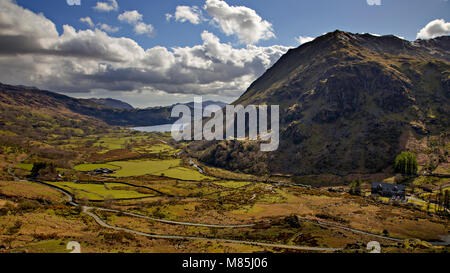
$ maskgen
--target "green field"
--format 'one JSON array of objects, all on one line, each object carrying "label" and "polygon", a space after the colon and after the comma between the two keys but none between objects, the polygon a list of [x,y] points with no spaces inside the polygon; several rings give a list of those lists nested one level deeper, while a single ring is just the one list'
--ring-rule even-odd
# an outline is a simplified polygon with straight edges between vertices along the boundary
[{"label": "green field", "polygon": [[177,167],[181,163],[181,159],[174,159],[170,160],[157,160],[135,161],[123,161],[111,162],[109,163],[120,167],[122,168],[115,173],[114,176],[119,177],[123,177],[140,176],[164,172],[170,168]]},{"label": "green field", "polygon": [[101,201],[107,199],[121,199],[138,198],[151,197],[155,195],[150,194],[144,194],[137,191],[137,189],[139,188],[120,183],[91,184],[83,184],[71,182],[47,182],[50,184],[56,186],[60,188],[68,191],[75,195],[77,199],[87,198],[89,200],[97,201]]},{"label": "green field", "polygon": [[21,163],[17,165],[17,168],[23,169],[29,171],[31,171],[34,165],[35,164],[29,164]]},{"label": "green field", "polygon": [[226,182],[216,182],[213,184],[227,188],[240,188],[248,185],[252,183],[248,182],[241,182],[230,181]]},{"label": "green field", "polygon": [[98,140],[94,145],[94,146],[99,147],[103,147],[107,150],[114,150],[121,149],[125,148],[125,144],[127,143],[140,142],[144,140],[147,140],[149,138],[146,136],[136,136],[130,137],[103,137]]},{"label": "green field", "polygon": [[195,170],[183,167],[175,167],[177,168],[173,168],[153,173],[151,174],[155,175],[168,177],[183,180],[191,180],[195,181],[208,180],[212,179],[208,177],[203,175],[197,171]]},{"label": "green field", "polygon": [[88,171],[92,171],[96,169],[103,168],[107,168],[112,170],[116,170],[120,169],[120,167],[108,164],[81,164],[76,166],[73,168],[77,171],[87,172]]},{"label": "green field", "polygon": [[150,151],[152,153],[162,153],[167,152],[174,151],[174,150],[171,146],[164,144],[157,144],[152,146],[147,150]]}]

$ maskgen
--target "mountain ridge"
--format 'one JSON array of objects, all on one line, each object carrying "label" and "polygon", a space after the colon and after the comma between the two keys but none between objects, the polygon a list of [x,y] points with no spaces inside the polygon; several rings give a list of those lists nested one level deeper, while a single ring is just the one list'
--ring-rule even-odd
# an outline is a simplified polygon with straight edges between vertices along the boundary
[{"label": "mountain ridge", "polygon": [[[251,85],[243,95],[232,104],[253,105],[280,105],[280,149],[273,154],[262,154],[256,149],[230,142],[201,146],[203,151],[196,150],[196,155],[206,163],[234,170],[305,175],[327,173],[341,175],[352,173],[371,173],[388,172],[397,154],[423,139],[444,136],[444,141],[448,141],[450,109],[450,37],[441,37],[426,41],[420,40],[409,42],[394,36],[377,36],[336,31],[324,35],[287,52],[284,56]],[[422,165],[431,159],[422,151],[417,150]],[[247,160],[241,154],[250,159],[246,164],[238,164]],[[449,157],[443,153],[446,161]]]}]

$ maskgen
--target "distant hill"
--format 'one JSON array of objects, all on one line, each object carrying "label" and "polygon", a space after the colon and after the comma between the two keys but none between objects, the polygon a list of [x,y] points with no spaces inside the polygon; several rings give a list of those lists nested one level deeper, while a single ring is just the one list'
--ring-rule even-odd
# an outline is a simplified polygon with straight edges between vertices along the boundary
[{"label": "distant hill", "polygon": [[[111,99],[78,99],[52,92],[38,89],[33,87],[5,85],[0,83],[0,104],[2,101],[5,105],[30,107],[37,110],[44,111],[47,109],[65,109],[66,111],[100,120],[110,125],[135,127],[142,126],[151,126],[171,123],[175,122],[178,118],[170,118],[172,109],[175,105],[163,107],[152,107],[144,109],[135,109],[130,105],[119,100]],[[222,102],[212,101],[204,101],[203,107],[213,104],[223,107],[227,104]],[[194,105],[192,101],[191,103],[184,104],[194,110]]]},{"label": "distant hill", "polygon": [[261,153],[256,146],[233,142],[209,143],[196,147],[196,155],[206,163],[231,169],[261,173],[269,172],[301,175],[330,173],[340,175],[355,173],[374,173],[387,171],[400,151],[407,149],[416,151],[421,164],[425,164],[435,156],[442,161],[449,161],[448,141],[450,125],[450,37],[441,37],[431,40],[410,42],[394,36],[376,36],[335,31],[327,34],[288,52],[271,68],[251,85],[248,89],[234,104],[253,105],[280,105],[281,132],[281,142],[279,150],[273,153]]},{"label": "distant hill", "polygon": [[57,109],[61,111],[69,112],[84,116],[90,117],[104,122],[110,125],[121,126],[150,126],[171,123],[177,119],[170,119],[171,107],[159,107],[144,109],[126,109],[114,108],[109,106],[105,106],[91,100],[74,98],[56,93],[37,89],[33,87],[17,86],[13,86],[0,83],[0,103],[11,106],[23,106],[40,111],[46,111],[49,109]]},{"label": "distant hill", "polygon": [[133,106],[125,102],[118,100],[109,98],[99,99],[93,98],[89,100],[97,104],[110,107],[113,108],[120,109],[133,110],[134,108]]}]

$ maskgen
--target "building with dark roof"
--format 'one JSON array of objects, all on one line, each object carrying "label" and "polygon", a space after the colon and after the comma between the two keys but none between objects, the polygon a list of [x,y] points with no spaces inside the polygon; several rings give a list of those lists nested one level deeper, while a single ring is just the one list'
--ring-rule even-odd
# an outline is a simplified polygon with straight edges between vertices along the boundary
[{"label": "building with dark roof", "polygon": [[379,182],[376,182],[372,183],[371,191],[372,195],[378,195],[382,197],[385,197],[399,199],[405,199],[406,197],[406,186],[402,185],[383,183]]}]

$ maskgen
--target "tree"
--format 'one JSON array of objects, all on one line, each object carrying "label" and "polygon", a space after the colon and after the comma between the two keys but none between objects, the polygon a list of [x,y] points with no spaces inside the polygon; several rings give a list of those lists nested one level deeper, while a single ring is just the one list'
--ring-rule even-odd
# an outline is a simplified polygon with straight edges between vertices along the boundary
[{"label": "tree", "polygon": [[359,180],[354,180],[351,184],[349,192],[350,194],[360,196],[362,191],[361,192],[361,187],[362,183],[361,179],[357,179]]},{"label": "tree", "polygon": [[400,155],[399,154],[395,160],[395,164],[394,165],[395,171],[404,175],[416,175],[418,171],[418,165],[416,155],[410,152],[404,151]]}]

